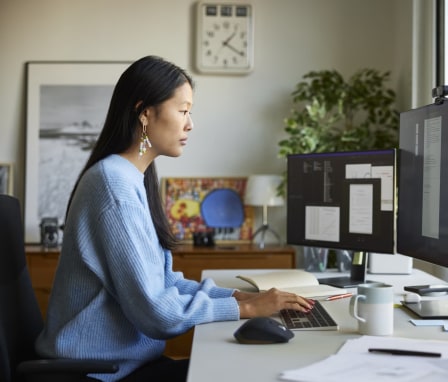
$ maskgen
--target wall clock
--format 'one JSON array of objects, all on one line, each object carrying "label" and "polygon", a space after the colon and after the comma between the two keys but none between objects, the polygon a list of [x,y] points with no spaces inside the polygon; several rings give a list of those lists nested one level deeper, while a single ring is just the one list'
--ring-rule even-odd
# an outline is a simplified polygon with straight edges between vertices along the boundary
[{"label": "wall clock", "polygon": [[196,55],[196,66],[199,72],[204,73],[239,74],[244,74],[252,71],[254,62],[253,39],[254,34],[253,23],[253,8],[251,4],[236,3],[224,3],[198,2],[197,6]]}]

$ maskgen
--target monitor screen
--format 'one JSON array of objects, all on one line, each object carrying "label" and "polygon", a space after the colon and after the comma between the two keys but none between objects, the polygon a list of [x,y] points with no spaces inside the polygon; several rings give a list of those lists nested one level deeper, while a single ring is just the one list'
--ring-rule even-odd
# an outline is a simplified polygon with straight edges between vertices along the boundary
[{"label": "monitor screen", "polygon": [[381,253],[395,253],[395,149],[363,151],[302,154],[290,155],[287,160],[287,243],[296,245]]},{"label": "monitor screen", "polygon": [[398,172],[399,176],[398,189],[397,249],[399,253],[443,266],[448,266],[448,100],[440,104],[433,104],[405,112],[400,114],[400,126]]}]

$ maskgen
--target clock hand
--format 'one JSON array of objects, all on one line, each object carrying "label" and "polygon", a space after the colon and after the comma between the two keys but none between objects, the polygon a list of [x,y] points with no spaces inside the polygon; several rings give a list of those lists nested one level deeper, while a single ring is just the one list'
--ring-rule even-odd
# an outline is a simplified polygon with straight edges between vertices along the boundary
[{"label": "clock hand", "polygon": [[225,46],[231,41],[236,34],[236,29],[233,34],[228,37],[227,39],[222,42],[222,45]]},{"label": "clock hand", "polygon": [[233,51],[241,56],[244,56],[244,52],[242,51],[237,50],[236,48],[231,45],[227,43],[227,44],[224,45],[226,46]]},{"label": "clock hand", "polygon": [[240,26],[236,25],[235,24],[234,31],[227,39],[222,42],[222,45],[225,46],[234,38],[239,28],[239,27]]}]

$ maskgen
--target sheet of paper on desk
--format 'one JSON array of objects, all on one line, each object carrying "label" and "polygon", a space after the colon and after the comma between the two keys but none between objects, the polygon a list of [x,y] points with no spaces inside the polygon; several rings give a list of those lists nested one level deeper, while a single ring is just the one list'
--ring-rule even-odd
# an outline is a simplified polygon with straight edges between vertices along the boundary
[{"label": "sheet of paper on desk", "polygon": [[[367,354],[369,348],[385,348],[429,352],[434,352],[441,353],[442,358],[448,359],[448,341],[429,340],[413,339],[409,338],[393,337],[367,336],[362,336],[355,339],[347,340],[337,353],[342,354]],[[414,359],[416,357],[410,357]]]},{"label": "sheet of paper on desk", "polygon": [[294,370],[289,370],[281,373],[280,379],[287,381],[314,382],[390,382],[446,382],[448,379],[448,360],[444,359],[433,359],[421,357],[408,357],[372,354],[339,354],[339,353],[306,367]]},{"label": "sheet of paper on desk", "polygon": [[[422,382],[444,382],[448,381],[448,341],[425,340],[395,337],[363,336],[355,339],[347,340],[337,353],[321,361],[306,367],[294,370],[289,370],[282,373],[280,379],[288,381],[313,382],[362,382]],[[373,354],[369,353],[369,348],[377,348],[396,349],[440,353],[442,358]]]}]

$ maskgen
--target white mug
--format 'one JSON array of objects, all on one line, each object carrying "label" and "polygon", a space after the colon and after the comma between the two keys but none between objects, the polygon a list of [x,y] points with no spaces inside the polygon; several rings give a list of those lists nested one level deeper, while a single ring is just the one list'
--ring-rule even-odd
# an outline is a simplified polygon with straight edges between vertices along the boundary
[{"label": "white mug", "polygon": [[394,295],[392,286],[384,283],[368,283],[358,285],[358,294],[350,298],[350,314],[358,320],[359,333],[366,335],[385,336],[393,334],[393,309]]}]

